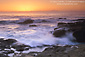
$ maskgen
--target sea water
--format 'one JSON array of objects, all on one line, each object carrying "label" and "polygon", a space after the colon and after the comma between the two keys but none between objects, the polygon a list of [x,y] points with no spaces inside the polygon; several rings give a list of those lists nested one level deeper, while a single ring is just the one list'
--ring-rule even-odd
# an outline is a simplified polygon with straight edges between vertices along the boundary
[{"label": "sea water", "polygon": [[[34,47],[46,45],[62,45],[60,46],[65,45],[73,45],[78,44],[71,41],[70,40],[70,39],[74,39],[73,35],[72,37],[72,32],[67,33],[65,36],[61,37],[54,37],[51,32],[52,30],[53,32],[55,27],[56,29],[58,22],[70,22],[70,20],[75,19],[81,19],[85,18],[85,13],[83,12],[0,12],[0,38],[4,38],[9,39],[9,38],[11,39],[15,39],[20,43],[28,45],[32,47]],[[22,22],[28,19],[29,19],[34,20],[34,22],[30,24],[17,24],[18,22]],[[41,51],[45,49],[46,47],[42,48],[37,48],[31,49],[28,51]],[[29,27],[29,25],[38,25],[35,27]],[[43,20],[50,21],[48,22],[40,22]],[[65,19],[58,19],[60,18],[67,18]]]}]

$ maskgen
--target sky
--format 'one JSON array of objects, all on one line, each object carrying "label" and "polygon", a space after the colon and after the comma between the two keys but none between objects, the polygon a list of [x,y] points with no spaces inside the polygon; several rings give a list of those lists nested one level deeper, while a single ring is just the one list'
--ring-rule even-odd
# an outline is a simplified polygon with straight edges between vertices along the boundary
[{"label": "sky", "polygon": [[[80,1],[85,1],[83,0],[0,0],[0,11],[85,11],[85,2],[77,2]],[[68,3],[70,2],[65,2],[68,1],[78,1],[74,3],[75,2]],[[65,1],[63,3],[60,1]]]}]

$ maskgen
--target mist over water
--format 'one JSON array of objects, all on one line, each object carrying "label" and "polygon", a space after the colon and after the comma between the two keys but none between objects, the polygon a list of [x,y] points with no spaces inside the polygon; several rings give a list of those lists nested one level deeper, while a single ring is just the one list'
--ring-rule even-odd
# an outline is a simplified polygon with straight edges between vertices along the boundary
[{"label": "mist over water", "polygon": [[[32,47],[34,47],[46,45],[73,45],[78,44],[73,42],[70,40],[75,39],[72,35],[72,32],[68,32],[65,36],[61,37],[59,37],[57,38],[52,35],[51,31],[55,31],[54,30],[55,27],[56,29],[58,22],[71,22],[70,19],[80,19],[85,18],[85,13],[75,12],[77,13],[73,12],[75,13],[67,12],[56,12],[48,13],[50,12],[43,13],[38,13],[40,12],[36,13],[0,13],[0,38],[4,38],[8,39],[9,38],[18,40],[18,42],[28,45]],[[18,22],[22,22],[26,20],[29,20],[27,19],[34,20],[34,21],[33,23],[21,25],[22,24],[17,24]],[[29,25],[38,25],[35,27],[29,27]],[[43,20],[48,21],[46,22],[40,22]],[[66,18],[64,19],[58,20],[60,19],[58,18]]]}]

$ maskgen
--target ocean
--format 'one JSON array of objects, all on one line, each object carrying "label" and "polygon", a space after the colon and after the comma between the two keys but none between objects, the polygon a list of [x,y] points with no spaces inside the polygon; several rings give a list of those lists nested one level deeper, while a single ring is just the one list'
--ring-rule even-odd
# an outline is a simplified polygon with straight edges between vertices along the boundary
[{"label": "ocean", "polygon": [[[67,45],[74,45],[79,43],[75,43],[69,40],[75,38],[73,37],[71,32],[66,35],[62,37],[57,37],[59,38],[54,37],[52,33],[50,32],[54,31],[54,28],[56,28],[58,23],[61,22],[72,22],[69,20],[81,19],[85,19],[85,12],[0,12],[0,38],[11,39],[15,39],[19,42],[16,44],[24,44],[28,45],[32,47],[37,47],[32,49],[31,48],[28,52],[32,51],[36,51],[38,52],[43,51],[43,50],[48,47],[44,47],[40,48],[37,46],[52,45],[62,45],[60,46]],[[33,23],[25,24],[20,24],[18,23],[23,22],[30,19],[30,20],[34,20],[34,21]],[[35,26],[29,26],[31,25],[37,25]]]}]

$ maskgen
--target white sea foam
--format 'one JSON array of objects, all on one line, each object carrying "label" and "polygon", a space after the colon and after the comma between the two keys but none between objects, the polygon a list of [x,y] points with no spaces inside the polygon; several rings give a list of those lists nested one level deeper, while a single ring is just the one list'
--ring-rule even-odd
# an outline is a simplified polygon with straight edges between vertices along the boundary
[{"label": "white sea foam", "polygon": [[[64,12],[64,14],[60,12],[61,13],[56,12],[58,13],[54,13],[48,14],[50,13],[46,14],[48,13],[38,14],[37,13],[34,15],[32,14],[31,16],[28,12],[28,15],[27,13],[23,15],[22,13],[18,14],[15,13],[11,14],[5,13],[7,14],[0,14],[0,38],[7,38],[5,39],[10,38],[15,39],[19,42],[30,46],[33,47],[47,45],[57,45],[61,46],[66,45],[73,45],[78,44],[71,41],[71,40],[75,39],[72,35],[72,33],[70,32],[66,33],[66,35],[62,37],[55,37],[49,32],[52,31],[53,31],[56,26],[57,28],[57,23],[60,22],[69,22],[69,19],[74,19],[85,18],[85,13],[83,14],[78,13],[80,14],[72,14],[71,12],[71,14]],[[36,27],[29,27],[30,24],[24,25],[20,25],[16,23],[27,21],[25,20],[29,19],[34,20],[34,24],[33,22],[31,25],[33,24],[38,26]],[[64,19],[58,20],[58,18],[61,18],[59,17],[64,18],[62,17],[67,18],[65,21]],[[37,48],[35,49],[31,49],[33,52],[33,50],[37,50]],[[41,21],[45,20],[44,21],[44,22]]]}]

